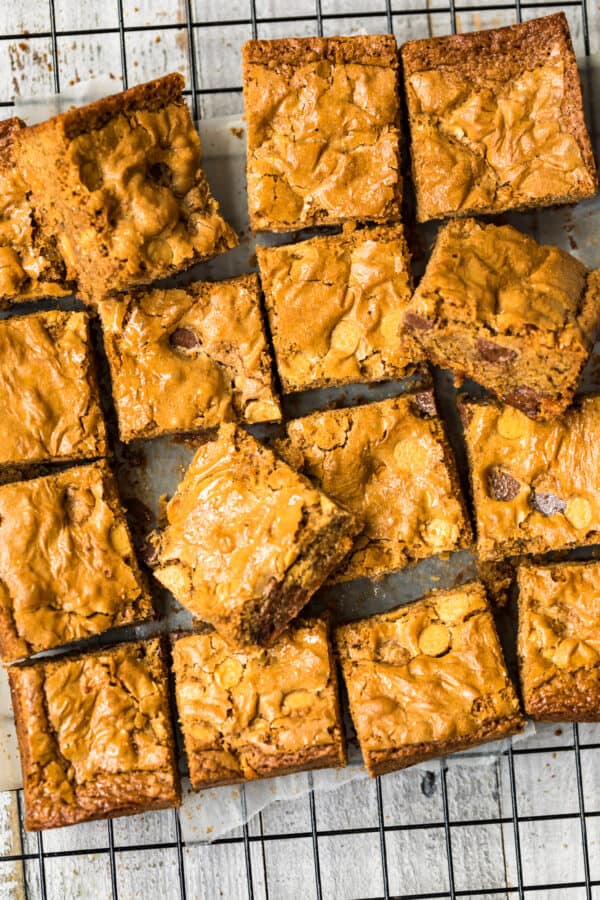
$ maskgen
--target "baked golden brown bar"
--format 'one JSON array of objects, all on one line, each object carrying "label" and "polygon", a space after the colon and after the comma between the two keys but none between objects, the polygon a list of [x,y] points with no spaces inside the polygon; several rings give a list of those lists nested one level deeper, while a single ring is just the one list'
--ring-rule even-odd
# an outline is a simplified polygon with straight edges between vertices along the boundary
[{"label": "baked golden brown bar", "polygon": [[473,582],[453,590],[435,591],[418,601],[387,613],[339,627],[336,631],[336,642],[349,699],[351,713],[367,769],[373,777],[519,732],[524,725],[516,694],[507,673],[492,615],[481,583]]},{"label": "baked golden brown bar", "polygon": [[0,470],[9,466],[55,461],[71,461],[107,455],[105,426],[100,406],[89,333],[89,318],[86,313],[55,311],[11,318],[0,322],[0,353],[1,367],[0,390]]},{"label": "baked golden brown bar", "polygon": [[222,217],[200,166],[200,142],[182,93],[184,81],[180,74],[172,74],[63,114],[20,132],[16,141],[16,157],[45,228],[55,235],[70,277],[76,277],[82,298],[94,301],[174,273],[231,248],[238,242],[235,234]]},{"label": "baked golden brown bar", "polygon": [[17,167],[13,151],[14,137],[27,126],[21,119],[15,117],[0,122],[0,308],[8,308],[16,303],[46,297],[66,296],[73,290],[66,282],[66,270],[53,238],[42,228],[30,201],[28,187]]},{"label": "baked golden brown bar", "polygon": [[543,246],[510,226],[498,226],[469,219],[450,221],[440,231],[424,275],[404,313],[403,327],[412,334],[413,352],[424,354],[434,363],[461,376],[468,376],[495,393],[500,399],[519,408],[534,418],[549,418],[561,414],[571,402],[600,325],[600,270],[589,272],[581,262],[557,247]]},{"label": "baked golden brown bar", "polygon": [[342,234],[319,237],[293,244],[256,250],[280,379],[285,392],[357,382],[396,379],[414,373],[423,353],[415,353],[409,357],[402,347],[402,313],[412,294],[412,278],[409,253],[401,224],[393,226],[378,226],[358,230],[348,225]]},{"label": "baked golden brown bar", "polygon": [[359,526],[355,519],[238,426],[222,424],[215,438],[199,448],[176,492],[166,507],[166,525],[153,539],[156,550],[154,575],[172,592],[177,600],[204,621],[213,625],[230,643],[266,645],[274,641],[348,552]]},{"label": "baked golden brown bar", "polygon": [[248,423],[280,420],[281,412],[273,384],[271,361],[260,309],[260,292],[257,275],[246,275],[220,282],[194,282],[183,288],[141,290],[118,299],[103,301],[99,305],[121,439],[125,441],[161,435],[210,429],[225,421],[239,418]]},{"label": "baked golden brown bar", "polygon": [[486,213],[575,202],[594,195],[597,189],[596,167],[584,118],[580,80],[565,14],[561,13],[511,26],[482,32],[407,42],[401,50],[410,126],[412,171],[416,194],[419,221],[458,215]]},{"label": "baked golden brown bar", "polygon": [[168,671],[161,639],[155,639],[106,647],[94,653],[67,657],[9,668],[9,678],[23,773],[26,829],[32,831],[181,805],[181,796],[168,696]]},{"label": "baked golden brown bar", "polygon": [[554,721],[600,721],[600,562],[567,562],[554,565],[519,566],[518,575],[519,597],[518,601],[519,613],[518,649],[523,700],[526,713],[535,719]]},{"label": "baked golden brown bar", "polygon": [[175,693],[192,786],[195,790],[312,769],[342,766],[347,762],[339,704],[336,672],[325,621],[312,619],[292,623],[269,649],[233,650],[217,632],[184,635],[173,643],[173,669],[175,676]]},{"label": "baked golden brown bar", "polygon": [[468,455],[477,530],[477,549],[482,560],[494,560],[525,553],[541,553],[597,543],[600,538],[600,396],[586,396],[561,417],[549,422],[534,421],[513,407],[484,401],[462,400],[461,409]]},{"label": "baked golden brown bar", "polygon": [[286,423],[287,438],[276,445],[285,460],[308,477],[331,498],[354,514],[364,526],[356,538],[351,552],[330,578],[336,582],[361,577],[375,578],[404,567],[414,561],[466,547],[472,543],[472,535],[459,484],[453,455],[436,409],[432,391],[421,392],[361,406],[315,413]]},{"label": "baked golden brown bar", "polygon": [[68,469],[56,475],[0,486],[0,657],[7,662],[101,633],[115,627],[134,624],[153,618],[153,607],[136,561],[125,516],[119,501],[115,479],[104,462]]},{"label": "baked golden brown bar", "polygon": [[253,230],[283,232],[316,225],[329,225],[351,220],[381,222],[400,219],[401,193],[397,47],[393,35],[364,36],[247,41],[242,50],[244,102],[247,127],[247,174],[250,221]]}]

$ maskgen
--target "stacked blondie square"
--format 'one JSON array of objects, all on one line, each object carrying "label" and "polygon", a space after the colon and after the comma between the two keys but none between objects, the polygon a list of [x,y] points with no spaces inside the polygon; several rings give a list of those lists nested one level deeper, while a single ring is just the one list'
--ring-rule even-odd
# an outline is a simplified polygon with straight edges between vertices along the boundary
[{"label": "stacked blondie square", "polygon": [[[347,762],[336,670],[340,667],[365,765],[373,776],[519,732],[524,724],[521,703],[505,664],[490,599],[518,585],[521,694],[526,714],[539,719],[600,719],[600,597],[596,562],[549,561],[548,554],[594,544],[600,534],[600,404],[594,395],[573,400],[600,323],[600,275],[560,248],[542,245],[496,217],[502,212],[581,201],[596,194],[596,173],[566,19],[560,14],[493,31],[410,42],[399,52],[392,35],[250,41],[243,49],[249,215],[252,231],[285,233],[284,243],[257,245],[258,274],[165,287],[156,282],[234,247],[238,237],[222,216],[200,165],[200,143],[184,100],[180,75],[170,75],[31,127],[13,118],[0,127],[0,177],[6,200],[0,212],[0,302],[7,308],[26,300],[77,293],[82,311],[51,309],[1,321],[0,524],[0,656],[8,668],[25,784],[27,828],[40,829],[179,804],[181,793],[169,696],[173,694],[192,786],[195,790]],[[313,601],[320,588],[360,579],[379,580],[417,563],[472,547],[483,579],[449,586],[386,612],[335,626]],[[135,509],[126,513],[110,463],[120,443],[197,435],[192,462],[146,538],[143,564],[137,561]],[[434,365],[471,379],[488,393],[458,400],[471,479],[465,492],[438,403]],[[351,406],[338,392],[334,403],[301,418],[288,417],[288,394],[389,381],[389,398]],[[423,276],[415,288],[409,245],[415,242],[405,197],[414,190],[418,222],[444,218]],[[152,595],[160,584],[193,616],[191,630],[160,638]],[[145,624],[145,639],[107,643],[114,629]],[[96,354],[107,361],[111,388],[99,390]],[[114,407],[114,428],[104,423],[108,403]]]}]

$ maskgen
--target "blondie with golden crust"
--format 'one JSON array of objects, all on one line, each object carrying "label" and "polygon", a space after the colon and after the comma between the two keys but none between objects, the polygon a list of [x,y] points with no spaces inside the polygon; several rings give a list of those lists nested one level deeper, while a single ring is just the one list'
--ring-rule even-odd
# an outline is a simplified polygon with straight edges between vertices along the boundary
[{"label": "blondie with golden crust", "polygon": [[259,285],[257,275],[248,275],[219,282],[194,282],[183,288],[141,290],[118,299],[102,301],[99,306],[121,439],[125,441],[181,432],[193,432],[214,428],[222,422],[239,418],[250,424],[281,419],[281,412],[273,383],[271,361],[261,314]]},{"label": "blondie with golden crust", "polygon": [[67,263],[69,277],[76,277],[82,297],[91,302],[182,270],[235,246],[238,238],[223,219],[200,165],[200,142],[182,93],[184,82],[180,74],[171,74],[58,116],[20,132],[15,145],[16,157],[44,225],[56,238],[61,255]]},{"label": "blondie with golden crust", "polygon": [[585,396],[560,418],[547,422],[535,421],[513,407],[485,401],[462,400],[461,407],[469,464],[477,530],[477,549],[481,560],[495,560],[522,554],[541,553],[597,543],[600,538],[600,396]]},{"label": "blondie with golden crust", "polygon": [[190,780],[194,790],[311,769],[344,766],[346,757],[338,694],[336,668],[331,651],[326,623],[321,620],[295,620],[268,649],[254,648],[234,650],[215,632],[185,635],[175,640],[173,646],[173,669],[175,676],[175,695],[190,773]]},{"label": "blondie with golden crust", "polygon": [[253,230],[283,232],[316,225],[330,225],[347,221],[383,222],[400,219],[401,196],[399,110],[397,77],[398,63],[396,42],[392,35],[369,35],[365,36],[248,41],[243,48],[243,85],[248,147],[247,174],[250,221]]},{"label": "blondie with golden crust", "polygon": [[215,438],[199,448],[176,492],[166,507],[166,526],[154,536],[156,577],[174,594],[175,598],[202,620],[214,626],[230,643],[267,645],[275,640],[349,551],[358,526],[354,518],[238,426],[227,424],[221,426]]},{"label": "blondie with golden crust", "polygon": [[0,383],[0,468],[52,461],[71,461],[102,456],[107,454],[106,432],[100,404],[90,341],[88,314],[80,312],[49,311],[37,314],[7,319],[0,323],[0,356],[2,368]]},{"label": "blondie with golden crust", "polygon": [[401,224],[393,226],[377,226],[356,231],[351,225],[341,234],[319,237],[293,244],[269,248],[257,247],[257,255],[278,370],[284,391],[289,392],[348,383],[402,378],[413,373],[422,354],[413,350],[409,357],[402,347],[402,311],[409,303],[413,288],[409,253]]},{"label": "blondie with golden crust", "polygon": [[7,662],[101,633],[115,627],[134,624],[153,618],[153,607],[136,561],[125,516],[119,501],[115,479],[104,462],[72,468],[55,475],[0,486],[0,657]]},{"label": "blondie with golden crust", "polygon": [[181,805],[181,796],[168,696],[168,673],[164,651],[160,638],[106,647],[93,653],[48,660],[8,669],[23,775],[26,829],[34,831]]},{"label": "blondie with golden crust", "polygon": [[401,49],[410,126],[412,167],[419,221],[464,214],[487,213],[575,202],[596,194],[598,177],[584,117],[580,81],[565,14],[561,13],[500,29],[407,42]]},{"label": "blondie with golden crust", "polygon": [[589,272],[581,262],[556,246],[544,246],[508,225],[498,226],[468,219],[451,221],[441,229],[423,277],[404,313],[404,326],[411,334],[415,351],[425,354],[432,362],[461,376],[468,376],[495,393],[502,401],[514,405],[536,419],[560,415],[570,404],[600,325],[600,270]]},{"label": "blondie with golden crust", "polygon": [[535,719],[554,721],[600,721],[600,562],[567,562],[554,565],[529,565],[518,567],[519,596],[518,600],[519,618],[518,649],[523,700],[526,713]]},{"label": "blondie with golden crust", "polygon": [[352,512],[363,525],[348,556],[329,579],[336,582],[361,577],[375,578],[402,568],[417,560],[470,546],[472,535],[461,492],[452,451],[447,441],[432,392],[425,391],[356,407],[318,412],[286,423],[287,438],[277,444],[277,449],[290,464],[307,476],[332,499]]},{"label": "blondie with golden crust", "polygon": [[519,732],[524,725],[516,694],[507,672],[492,615],[481,583],[473,582],[449,591],[435,591],[418,601],[389,612],[339,627],[336,631],[336,642],[349,699],[351,713],[367,769],[372,777]]},{"label": "blondie with golden crust", "polygon": [[16,164],[13,148],[15,137],[26,125],[21,119],[15,117],[0,122],[0,308],[7,308],[16,303],[46,297],[57,297],[67,295],[73,291],[66,281],[66,270],[54,240],[41,226],[36,213],[29,199],[29,190]]}]

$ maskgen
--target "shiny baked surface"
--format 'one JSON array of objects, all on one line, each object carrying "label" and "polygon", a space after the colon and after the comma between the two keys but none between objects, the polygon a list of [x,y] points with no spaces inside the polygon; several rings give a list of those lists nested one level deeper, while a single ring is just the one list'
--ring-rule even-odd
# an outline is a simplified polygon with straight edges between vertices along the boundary
[{"label": "shiny baked surface", "polygon": [[173,646],[173,665],[176,700],[190,771],[192,786],[197,789],[217,784],[273,776],[301,769],[343,765],[346,760],[337,691],[335,664],[331,656],[326,624],[320,620],[297,620],[267,649],[254,648],[235,650],[217,633],[191,634],[176,640]]},{"label": "shiny baked surface", "polygon": [[104,301],[99,304],[106,350],[111,368],[112,389],[118,416],[120,435],[123,440],[214,428],[222,422],[239,418],[250,424],[281,419],[281,411],[274,387],[270,356],[261,315],[259,282],[255,274],[217,282],[195,282],[184,288],[158,289],[137,292],[118,299]]},{"label": "shiny baked surface", "polygon": [[310,225],[340,223],[347,220],[386,221],[399,219],[401,198],[399,107],[397,84],[398,57],[393,35],[320,38],[287,38],[279,40],[246,42],[242,51],[244,98],[247,126],[248,152],[247,162],[249,211],[252,230],[288,231]]},{"label": "shiny baked surface", "polygon": [[144,284],[183,269],[235,246],[238,237],[223,219],[200,166],[200,142],[182,93],[183,76],[172,74],[61,115],[20,132],[14,153],[32,192],[33,203],[42,211],[46,225],[57,235],[59,250],[84,299],[93,301],[140,284]]},{"label": "shiny baked surface", "polygon": [[534,718],[561,721],[597,721],[600,716],[600,563],[593,561],[582,563],[562,563],[554,565],[522,565],[518,571],[519,599],[519,627],[518,646],[523,700],[526,713]]},{"label": "shiny baked surface", "polygon": [[402,347],[402,312],[409,302],[413,288],[410,258],[402,225],[373,227],[360,230],[348,225],[342,234],[325,236],[278,247],[257,247],[257,255],[278,369],[284,390],[289,392],[342,384],[400,378],[415,372],[420,353],[408,354]]},{"label": "shiny baked surface", "polygon": [[180,791],[168,698],[167,669],[159,638],[105,648],[95,653],[10,668],[9,677],[22,762],[26,808],[26,827],[30,830],[51,828],[89,820],[180,805]]},{"label": "shiny baked surface", "polygon": [[99,399],[89,334],[89,316],[85,313],[54,310],[0,321],[0,357],[2,361],[2,377],[0,381],[0,465],[24,464],[55,460],[78,460],[106,455],[107,447],[105,427]]},{"label": "shiny baked surface", "polygon": [[471,543],[472,536],[456,472],[454,459],[436,410],[432,391],[424,392],[351,408],[319,412],[286,423],[287,438],[277,444],[277,449],[289,463],[306,475],[331,498],[352,512],[363,525],[346,560],[330,577],[330,581],[345,581],[360,577],[376,577],[404,567],[416,560],[464,548]]},{"label": "shiny baked surface", "polygon": [[493,619],[482,584],[474,582],[452,590],[434,592],[421,600],[389,612],[336,628],[336,642],[347,689],[352,717],[368,770],[372,775],[394,770],[426,759],[510,734],[521,729],[524,723],[515,691],[507,673]]},{"label": "shiny baked surface", "polygon": [[419,221],[477,212],[492,213],[512,209],[577,201],[596,194],[596,169],[584,118],[580,82],[566,17],[562,13],[499,29],[407,42],[401,50],[410,125],[412,172],[416,190]]},{"label": "shiny baked surface", "polygon": [[575,257],[557,247],[539,244],[529,236],[508,225],[497,226],[468,218],[451,221],[440,229],[424,275],[406,308],[403,323],[412,336],[412,350],[425,354],[435,364],[472,378],[504,400],[535,417],[550,418],[563,412],[571,402],[595,338],[600,317],[600,271],[591,272]]},{"label": "shiny baked surface", "polygon": [[474,501],[478,552],[483,559],[495,559],[524,552],[537,553],[597,543],[600,526],[600,396],[585,396],[562,416],[547,422],[534,421],[519,410],[491,402],[463,401],[462,411]]}]

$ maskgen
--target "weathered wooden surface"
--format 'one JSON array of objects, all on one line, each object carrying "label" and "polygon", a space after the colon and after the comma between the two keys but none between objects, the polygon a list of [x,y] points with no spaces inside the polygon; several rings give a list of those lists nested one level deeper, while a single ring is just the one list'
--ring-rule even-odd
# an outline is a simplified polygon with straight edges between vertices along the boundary
[{"label": "weathered wooden surface", "polygon": [[[250,875],[255,898],[317,898],[316,871],[324,898],[382,897],[384,888],[376,787],[364,779],[315,796],[313,811],[307,796],[272,804],[248,824],[249,836],[265,838],[249,844]],[[519,825],[524,884],[531,885],[584,880],[584,871],[575,760],[572,728],[543,727],[525,746],[551,748],[547,753],[514,754],[517,809],[521,817],[573,815],[570,819],[531,819]],[[506,756],[474,765],[451,762],[446,781],[450,822],[450,840],[455,888],[481,896],[509,897],[501,891],[518,883],[509,766]],[[391,895],[419,893],[427,896],[450,888],[440,764],[384,778],[381,783],[389,888]],[[180,897],[175,814],[168,812],[114,822],[118,895],[124,898],[175,898]],[[50,4],[44,0],[0,0],[0,100],[40,95],[55,89],[51,38],[19,36],[1,41],[1,36],[50,31]],[[117,0],[54,0],[57,30],[109,29],[108,33],[58,37],[59,85],[63,86],[101,74],[122,79]],[[123,17],[126,27],[151,26],[149,30],[126,32],[127,75],[130,85],[177,68],[190,78],[185,0],[123,0]],[[85,855],[46,858],[45,869],[48,898],[108,898],[112,895],[107,824],[96,823],[43,835],[44,851],[83,850]],[[236,88],[240,83],[239,49],[252,32],[250,23],[227,26],[207,24],[220,20],[249,20],[249,0],[193,0],[194,38],[199,87]],[[188,898],[249,898],[247,865],[241,830],[229,835],[239,842],[187,847],[182,854]],[[20,833],[18,794],[8,793],[0,797],[0,900],[41,896],[38,858],[22,863],[3,862],[1,858],[22,852],[37,855],[37,837]],[[582,749],[581,758],[591,879],[600,881],[600,814],[600,761],[597,749]],[[343,12],[348,17],[324,21],[324,33],[387,30],[384,0],[321,0],[322,13]],[[406,17],[394,16],[394,28],[399,40],[450,32],[450,12],[430,12]],[[257,17],[314,16],[315,0],[256,0]],[[513,10],[486,9],[455,16],[458,30],[498,26],[515,21]],[[240,113],[242,95],[233,90],[200,98],[202,117]],[[314,20],[258,24],[259,37],[316,34]],[[591,52],[600,52],[600,12],[596,3],[589,5]],[[580,12],[570,7],[568,13],[578,54],[584,51]],[[585,898],[583,889],[529,892],[527,897]],[[582,725],[579,734],[582,745],[600,740],[600,728]],[[319,831],[316,856],[312,838],[311,811]],[[422,9],[420,0],[406,0],[402,8]],[[122,849],[166,843],[165,849]],[[525,10],[525,16],[545,13],[542,6]],[[364,10],[382,14],[360,17]]]}]

